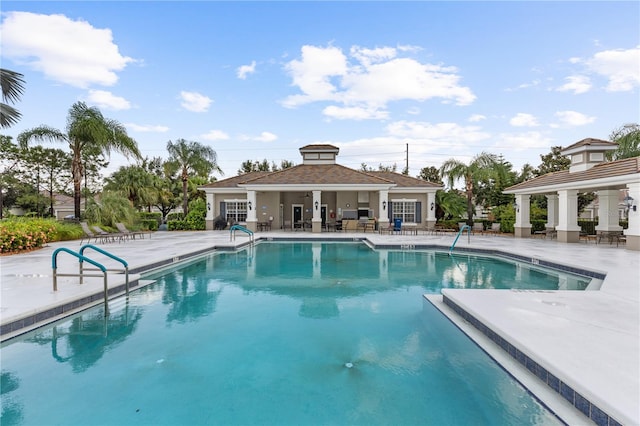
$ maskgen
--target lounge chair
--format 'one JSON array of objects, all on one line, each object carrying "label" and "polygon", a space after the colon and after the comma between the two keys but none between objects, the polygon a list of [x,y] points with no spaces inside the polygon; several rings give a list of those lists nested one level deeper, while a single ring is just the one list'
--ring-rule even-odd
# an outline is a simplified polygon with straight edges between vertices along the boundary
[{"label": "lounge chair", "polygon": [[100,237],[100,236],[96,235],[93,231],[91,231],[87,223],[85,222],[81,222],[80,224],[84,233],[84,235],[81,239],[80,244],[82,244],[86,239],[88,243],[91,243],[91,239],[94,239],[94,242],[97,242]]},{"label": "lounge chair", "polygon": [[126,237],[133,239],[135,240],[136,236],[140,236],[143,240],[144,239],[144,235],[145,233],[141,231],[131,231],[128,229],[126,227],[123,223],[116,223],[116,228],[117,226],[118,231]]},{"label": "lounge chair", "polygon": [[105,231],[95,224],[94,226],[92,226],[98,236],[102,237],[106,240],[104,241],[111,239],[109,240],[114,241],[117,239],[119,242],[123,241],[126,237],[126,235],[122,233],[110,233]]}]

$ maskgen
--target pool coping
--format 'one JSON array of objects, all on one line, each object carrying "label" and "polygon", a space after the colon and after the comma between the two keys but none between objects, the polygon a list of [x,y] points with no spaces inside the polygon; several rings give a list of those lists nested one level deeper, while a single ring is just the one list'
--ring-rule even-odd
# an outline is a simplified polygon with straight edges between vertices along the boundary
[{"label": "pool coping", "polygon": [[[102,302],[104,295],[103,291],[97,291],[56,305],[21,316],[11,318],[0,325],[0,342],[4,342],[20,335],[97,305]],[[262,236],[254,240],[253,244],[265,242],[361,242],[376,250],[432,250],[446,253],[448,247],[437,244],[377,244],[369,240],[364,236],[348,236],[312,238],[306,237]],[[514,260],[532,265],[549,268],[558,271],[570,273],[595,279],[602,280],[606,277],[606,273],[600,271],[590,270],[581,267],[571,266],[534,257],[530,257],[494,249],[488,249],[465,247],[458,247],[453,255],[462,253],[477,254]],[[252,244],[249,240],[236,243],[224,243],[215,245],[151,263],[134,267],[129,270],[130,275],[147,274],[155,270],[175,265],[209,253],[241,250]],[[125,295],[125,283],[118,283],[108,289],[109,300]],[[137,289],[142,287],[137,277],[129,283],[129,289]],[[116,277],[122,277],[122,274],[115,274]]]},{"label": "pool coping", "polygon": [[[627,308],[631,310],[622,318],[628,318],[637,310],[638,296],[634,278],[630,280],[628,274],[636,268],[638,260],[634,253],[595,246],[575,245],[575,250],[567,251],[566,245],[559,247],[552,243],[526,240],[478,237],[472,244],[459,243],[452,255],[470,254],[492,256],[590,277],[596,280],[605,280],[595,289],[600,291],[589,291],[595,298],[588,298],[598,302],[603,298],[630,302]],[[373,249],[408,250],[434,250],[441,253],[449,252],[451,242],[444,238],[386,238],[382,236],[361,234],[349,234],[334,237],[285,233],[259,235],[256,239],[258,243],[264,241],[354,242],[361,241]],[[169,240],[172,247],[177,247],[179,255],[167,257],[160,261],[148,262],[132,270],[138,273],[144,273],[170,266],[175,263],[185,261],[210,252],[233,251],[239,250],[250,244],[250,241],[228,242],[228,234],[220,234],[216,236],[214,232],[214,244],[198,250],[184,250],[180,243],[189,243],[188,248],[202,247],[202,237],[199,243],[194,244],[191,236],[179,237],[174,243],[174,236]],[[637,384],[631,376],[622,387],[616,383],[608,383],[604,393],[599,384],[588,386],[586,390],[618,408],[617,398],[622,396],[621,391]],[[638,368],[626,358],[616,371],[633,371]],[[157,240],[154,245],[159,244],[162,249],[157,251],[158,254],[168,254],[175,251]],[[626,419],[631,419],[631,424],[635,424],[636,413],[625,411]],[[611,344],[619,337],[607,335],[603,347]],[[12,336],[2,336],[3,342],[31,330],[24,330]],[[598,318],[593,322],[605,321],[602,325],[609,326],[607,318]],[[487,318],[488,323],[499,327],[494,318]],[[536,347],[529,347],[530,352],[535,355],[538,353]],[[592,357],[587,356],[583,361],[598,362]],[[31,329],[40,327],[61,318],[56,318]],[[578,343],[577,351],[589,346]],[[570,293],[586,294],[582,291],[569,290]],[[474,302],[470,307],[476,309],[481,306]],[[637,393],[635,389],[628,394],[633,396]],[[630,408],[623,404],[620,408],[626,410]],[[638,352],[634,346],[630,354]],[[576,373],[569,368],[568,375]],[[210,234],[206,233],[206,239],[211,240]],[[522,296],[530,297],[535,296],[531,293]],[[606,372],[608,367],[604,367],[599,370]],[[92,306],[84,306],[79,312]],[[464,295],[464,290],[454,290],[459,292]],[[453,314],[458,318],[463,318],[458,314]],[[633,344],[638,340],[632,337]],[[505,246],[502,242],[511,242]],[[97,300],[93,305],[101,303]]]}]

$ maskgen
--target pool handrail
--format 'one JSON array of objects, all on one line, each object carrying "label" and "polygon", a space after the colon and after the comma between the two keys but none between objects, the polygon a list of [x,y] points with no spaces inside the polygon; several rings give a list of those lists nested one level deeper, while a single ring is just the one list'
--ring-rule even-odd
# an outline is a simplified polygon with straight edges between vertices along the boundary
[{"label": "pool handrail", "polygon": [[456,244],[460,236],[464,231],[466,229],[468,232],[468,242],[470,242],[471,231],[472,227],[466,224],[461,227],[456,236],[456,237],[449,250],[449,255],[451,255]]},{"label": "pool handrail", "polygon": [[[129,278],[128,263],[123,259],[109,252],[94,245],[90,244],[85,244],[80,248],[79,253],[82,256],[84,256],[84,251],[89,248],[94,250],[122,264],[125,267],[121,270],[125,273],[125,292],[128,296],[129,292]],[[83,261],[84,260],[80,259],[79,271],[80,275],[80,284],[84,283],[83,282]],[[107,269],[107,271],[122,271],[119,269]]]},{"label": "pool handrail", "polygon": [[230,241],[235,241],[235,231],[239,230],[248,234],[251,242],[255,241],[254,240],[254,235],[253,231],[250,230],[243,226],[236,224],[235,224],[230,227]]},{"label": "pool handrail", "polygon": [[55,250],[52,254],[53,284],[53,291],[57,291],[57,276],[80,276],[80,274],[57,274],[57,255],[61,252],[67,253],[79,259],[80,262],[85,261],[95,266],[101,271],[103,275],[91,274],[81,274],[87,276],[98,277],[103,276],[104,286],[105,317],[108,315],[108,293],[107,270],[103,265],[81,254],[67,248],[62,247]]}]

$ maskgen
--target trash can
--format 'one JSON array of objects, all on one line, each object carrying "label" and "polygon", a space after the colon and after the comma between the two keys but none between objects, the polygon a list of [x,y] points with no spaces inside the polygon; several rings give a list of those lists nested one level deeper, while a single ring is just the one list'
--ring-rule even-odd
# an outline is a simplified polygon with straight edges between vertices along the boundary
[{"label": "trash can", "polygon": [[394,231],[397,232],[401,231],[402,221],[402,219],[397,218],[395,219],[394,220]]}]

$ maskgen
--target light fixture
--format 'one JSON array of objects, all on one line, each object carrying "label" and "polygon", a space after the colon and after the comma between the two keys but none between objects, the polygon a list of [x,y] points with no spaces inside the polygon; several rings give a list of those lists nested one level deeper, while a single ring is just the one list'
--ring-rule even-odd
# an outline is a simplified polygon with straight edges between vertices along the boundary
[{"label": "light fixture", "polygon": [[435,204],[433,201],[430,205],[430,210],[434,210]]},{"label": "light fixture", "polygon": [[637,209],[637,207],[635,203],[634,202],[634,198],[630,196],[627,194],[624,198],[623,200],[627,210],[632,210],[635,212]]},{"label": "light fixture", "polygon": [[248,201],[247,206],[248,204],[248,209],[251,210],[252,210],[252,202],[250,201]]},{"label": "light fixture", "polygon": [[315,209],[318,210],[319,205],[318,201],[315,201],[314,206],[315,204]]},{"label": "light fixture", "polygon": [[211,211],[211,205],[208,201],[207,203],[207,210],[210,211]]},{"label": "light fixture", "polygon": [[386,209],[387,202],[385,201],[382,202],[383,210],[387,210]]},{"label": "light fixture", "polygon": [[519,212],[519,205],[516,203],[513,204],[515,210],[517,211],[515,212]]}]

